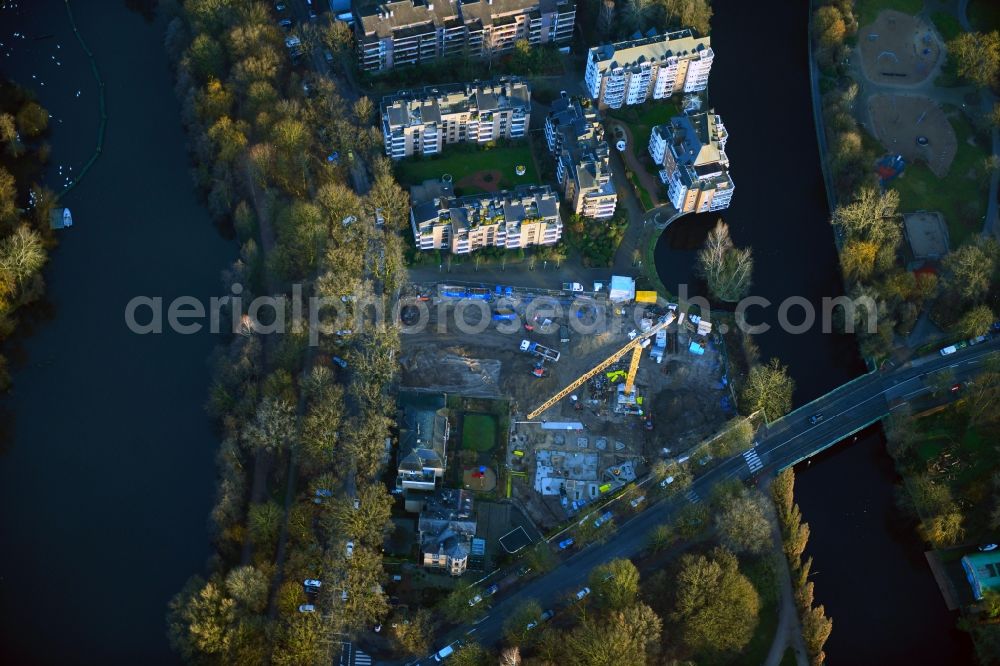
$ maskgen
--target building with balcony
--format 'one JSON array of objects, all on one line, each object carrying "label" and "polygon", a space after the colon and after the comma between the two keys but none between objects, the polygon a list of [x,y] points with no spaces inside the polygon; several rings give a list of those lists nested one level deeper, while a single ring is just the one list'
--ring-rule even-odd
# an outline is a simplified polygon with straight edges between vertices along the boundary
[{"label": "building with balcony", "polygon": [[415,155],[440,154],[445,144],[462,142],[483,143],[499,139],[518,139],[526,136],[530,119],[531,106],[529,85],[518,77],[508,77],[491,81],[439,86],[400,92],[384,98],[381,105],[381,116],[386,155],[396,160]]},{"label": "building with balcony", "polygon": [[724,149],[728,136],[720,116],[711,111],[677,116],[668,124],[653,127],[648,148],[653,160],[664,168],[660,171],[661,180],[667,185],[668,198],[679,212],[703,212],[723,210],[729,206],[734,192],[734,184],[729,174],[729,161]]},{"label": "building with balcony", "polygon": [[354,25],[360,68],[365,71],[381,71],[401,65],[423,63],[446,57],[487,58],[510,52],[517,40],[524,39],[533,45],[562,44],[571,41],[576,11],[575,0],[399,0],[392,2],[362,0],[354,5]]},{"label": "building with balcony", "polygon": [[625,105],[640,104],[650,99],[662,99],[681,92],[687,93],[705,90],[714,56],[709,37],[695,37],[690,29],[686,29],[641,39],[594,47],[588,53],[585,74],[585,85],[590,96],[603,107],[619,108]]},{"label": "building with balcony", "polygon": [[594,218],[605,218],[613,216],[616,208],[617,198],[609,162],[609,149],[604,137],[604,130],[597,113],[588,100],[582,102],[577,98],[572,98],[564,95],[553,102],[545,124],[545,134],[548,147],[556,161],[556,174],[565,200],[571,204],[575,213]]},{"label": "building with balcony", "polygon": [[418,522],[418,531],[421,555],[421,564],[427,568],[444,571],[453,576],[461,575],[468,568],[470,555],[472,551],[472,542],[477,530],[477,521],[473,509],[473,500],[472,493],[462,490],[452,489],[443,489],[424,498]]},{"label": "building with balcony", "polygon": [[[401,490],[430,492],[436,489],[438,479],[442,478],[446,470],[447,446],[450,430],[444,394],[425,394],[407,393],[399,395],[402,415],[400,420],[398,465],[396,487]],[[407,491],[407,503],[411,494]]]},{"label": "building with balcony", "polygon": [[418,250],[446,250],[456,254],[467,254],[486,247],[498,247],[513,249],[557,243],[563,234],[557,193],[548,186],[524,185],[511,190],[455,197],[450,184],[438,181],[428,181],[411,189],[411,226]]}]

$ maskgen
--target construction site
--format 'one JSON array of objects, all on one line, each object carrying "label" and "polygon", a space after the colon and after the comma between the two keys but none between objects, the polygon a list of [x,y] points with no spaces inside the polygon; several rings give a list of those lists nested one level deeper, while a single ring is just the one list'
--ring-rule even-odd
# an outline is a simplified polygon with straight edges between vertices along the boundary
[{"label": "construction site", "polygon": [[606,284],[583,285],[572,283],[553,290],[521,289],[495,285],[415,284],[401,300],[401,385],[406,388],[473,397],[500,397],[511,400],[510,432],[497,434],[507,450],[496,456],[506,464],[506,486],[497,494],[515,498],[541,528],[562,523],[589,503],[639,477],[658,459],[677,456],[716,432],[735,411],[720,340],[709,322],[680,311],[677,305],[657,300],[654,292],[636,292],[631,278],[614,277]]}]

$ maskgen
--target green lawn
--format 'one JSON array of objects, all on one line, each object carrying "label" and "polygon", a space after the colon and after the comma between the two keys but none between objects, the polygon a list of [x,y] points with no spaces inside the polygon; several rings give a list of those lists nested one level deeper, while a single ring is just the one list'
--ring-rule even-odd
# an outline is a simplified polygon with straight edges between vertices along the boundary
[{"label": "green lawn", "polygon": [[[527,140],[487,149],[471,145],[446,145],[440,155],[431,157],[416,157],[400,160],[396,167],[397,180],[405,187],[419,184],[426,180],[439,178],[446,173],[451,175],[458,194],[482,193],[483,189],[459,185],[462,179],[477,172],[496,170],[502,174],[497,185],[499,189],[507,189],[519,184],[539,184],[540,180]],[[521,164],[527,168],[525,176],[516,176],[515,166]]]},{"label": "green lawn", "polygon": [[987,32],[994,30],[1000,30],[1000,4],[996,4],[996,0],[970,0],[968,10],[969,19],[972,27],[978,31]]},{"label": "green lawn", "polygon": [[738,657],[730,662],[734,664],[761,664],[765,662],[778,626],[778,595],[777,582],[773,564],[769,555],[741,564],[740,570],[752,581],[760,596],[761,602],[758,626],[750,642]]},{"label": "green lawn", "polygon": [[957,152],[948,174],[944,179],[937,178],[925,164],[908,164],[904,174],[893,182],[892,187],[900,193],[900,209],[904,212],[918,210],[932,210],[942,212],[948,224],[951,248],[955,248],[972,235],[981,231],[981,219],[985,212],[987,195],[977,180],[968,174],[979,166],[987,155],[987,151],[978,145],[971,145],[968,140],[973,136],[972,127],[966,119],[956,114],[950,120],[957,137]]},{"label": "green lawn", "polygon": [[480,452],[490,451],[495,445],[497,422],[495,416],[486,414],[464,414],[462,422],[462,445],[464,449]]},{"label": "green lawn", "polygon": [[887,9],[893,9],[908,14],[914,15],[921,11],[923,7],[923,0],[856,0],[855,5],[855,13],[858,17],[859,23],[859,27],[863,27],[873,22],[881,11]]},{"label": "green lawn", "polygon": [[633,150],[637,157],[647,153],[652,128],[657,125],[666,124],[670,118],[681,114],[673,101],[655,100],[638,106],[626,107],[608,112],[609,116],[628,125],[634,143]]},{"label": "green lawn", "polygon": [[934,24],[937,29],[941,34],[944,40],[949,41],[956,37],[963,32],[961,25],[957,18],[952,14],[945,12],[934,12],[931,17]]}]

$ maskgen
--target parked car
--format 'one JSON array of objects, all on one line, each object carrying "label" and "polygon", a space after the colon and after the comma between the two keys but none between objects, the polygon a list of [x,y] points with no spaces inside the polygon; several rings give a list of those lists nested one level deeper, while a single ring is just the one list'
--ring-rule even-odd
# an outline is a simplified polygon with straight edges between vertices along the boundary
[{"label": "parked car", "polygon": [[816,413],[810,417],[810,423],[814,425],[822,421],[824,417],[822,413]]},{"label": "parked car", "polygon": [[317,497],[332,497],[332,491],[325,489],[316,489],[315,493]]},{"label": "parked car", "polygon": [[532,571],[532,567],[528,566],[529,565],[525,565],[521,567],[516,572],[518,576],[524,576]]},{"label": "parked car", "polygon": [[576,541],[572,538],[568,538],[561,541],[558,545],[560,550],[564,550],[572,546]]},{"label": "parked car", "polygon": [[280,13],[280,12],[284,12],[286,9],[286,5],[283,3],[276,3],[275,6],[275,10]]},{"label": "parked car", "polygon": [[279,26],[286,30],[290,30],[293,26],[293,20],[289,18],[284,18],[279,21]]},{"label": "parked car", "polygon": [[299,613],[311,613],[316,611],[315,606],[312,604],[303,604],[298,607]]},{"label": "parked car", "polygon": [[978,550],[982,552],[989,552],[997,549],[999,544],[993,543],[988,543],[990,544],[985,544],[978,546]]},{"label": "parked car", "polygon": [[664,488],[675,481],[673,480],[675,480],[673,476],[669,476],[665,478],[660,482],[660,488]]},{"label": "parked car", "polygon": [[540,621],[543,622],[547,621],[554,616],[554,610],[545,610],[540,617]]},{"label": "parked car", "polygon": [[638,507],[642,502],[646,499],[644,495],[635,498],[631,500],[630,505],[634,508]]},{"label": "parked car", "polygon": [[498,592],[499,588],[498,584],[494,583],[488,587],[485,591],[486,594],[490,596],[494,595]]},{"label": "parked car", "polygon": [[598,517],[594,522],[594,528],[600,528],[604,524],[612,520],[613,514],[609,511],[608,511]]},{"label": "parked car", "polygon": [[353,557],[354,547],[354,542],[349,540],[346,544],[346,557],[349,558]]},{"label": "parked car", "polygon": [[482,602],[483,598],[481,594],[477,594],[470,599],[469,598],[468,605],[471,607],[475,607],[478,603]]},{"label": "parked car", "polygon": [[347,369],[348,365],[346,361],[338,356],[334,356],[332,359],[335,364],[342,368]]},{"label": "parked car", "polygon": [[322,582],[318,579],[304,579],[304,585],[307,589],[310,588],[319,588],[322,586]]},{"label": "parked car", "polygon": [[584,587],[576,593],[576,600],[580,600],[584,599],[587,595],[589,595],[591,591],[589,587]]}]

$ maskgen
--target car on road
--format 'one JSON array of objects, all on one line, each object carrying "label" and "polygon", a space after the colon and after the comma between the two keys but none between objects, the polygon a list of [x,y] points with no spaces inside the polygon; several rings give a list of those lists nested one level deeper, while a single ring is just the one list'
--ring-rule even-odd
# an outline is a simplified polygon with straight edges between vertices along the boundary
[{"label": "car on road", "polygon": [[591,591],[589,587],[585,587],[580,590],[575,595],[577,600],[581,600],[585,598]]},{"label": "car on road", "polygon": [[817,413],[809,417],[810,423],[814,425],[822,421],[824,417],[822,413]]},{"label": "car on road", "polygon": [[631,500],[630,505],[634,508],[638,507],[642,502],[646,499],[644,495],[635,498]]},{"label": "car on road", "polygon": [[473,607],[482,602],[483,598],[481,594],[475,594],[468,602],[469,607]]},{"label": "car on road", "polygon": [[978,546],[978,550],[982,552],[989,552],[997,549],[999,544],[993,543],[988,543],[990,544],[985,544]]},{"label": "car on road", "polygon": [[558,545],[560,550],[564,550],[572,546],[576,541],[572,538],[568,538],[561,541]]},{"label": "car on road", "polygon": [[665,487],[674,482],[674,480],[675,480],[673,476],[668,476],[662,480],[659,484],[661,488],[665,488]]},{"label": "car on road", "polygon": [[486,594],[490,596],[494,595],[498,592],[499,588],[498,584],[494,583],[488,587],[485,591]]},{"label": "car on road", "polygon": [[349,540],[346,544],[346,558],[353,558],[354,548],[354,542]]},{"label": "car on road", "polygon": [[316,608],[313,604],[303,604],[298,607],[299,613],[310,613],[315,612]]}]

